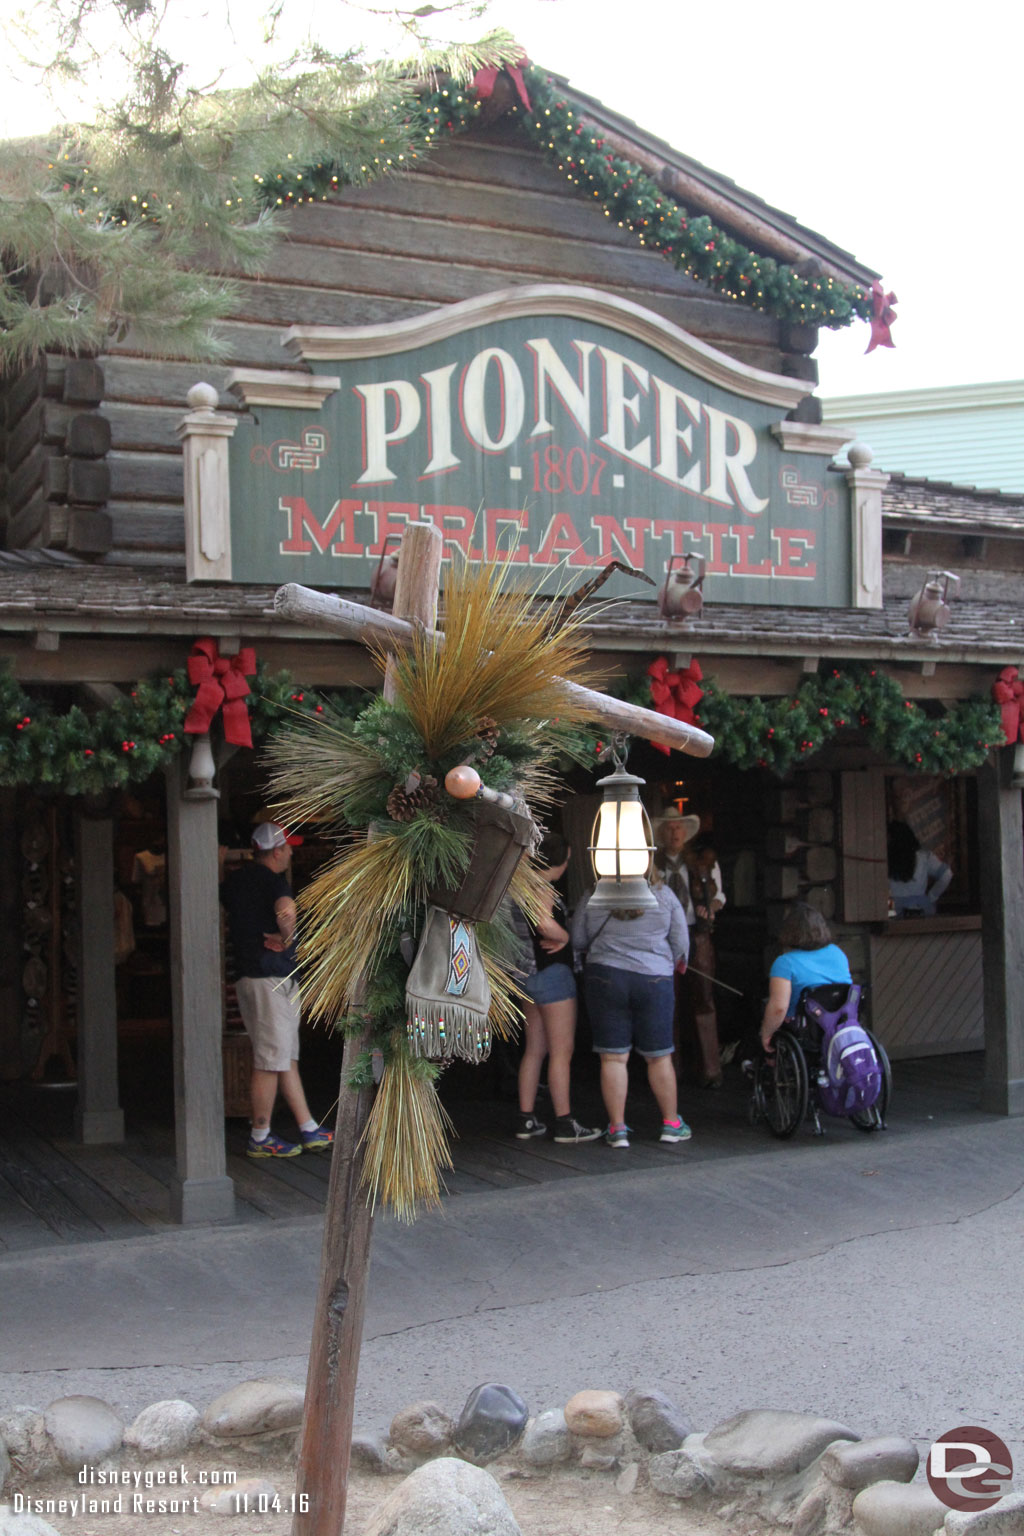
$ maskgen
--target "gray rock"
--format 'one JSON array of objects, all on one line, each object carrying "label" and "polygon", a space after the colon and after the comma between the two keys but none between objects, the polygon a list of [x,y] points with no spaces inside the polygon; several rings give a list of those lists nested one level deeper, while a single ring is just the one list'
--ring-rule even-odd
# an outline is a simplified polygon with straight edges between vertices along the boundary
[{"label": "gray rock", "polygon": [[998,1503],[987,1510],[972,1512],[949,1511],[945,1516],[944,1536],[1024,1536],[1024,1492],[1013,1492],[1000,1499]]},{"label": "gray rock", "polygon": [[43,1414],[35,1408],[25,1405],[17,1405],[0,1415],[0,1439],[6,1447],[13,1469],[27,1480],[34,1480],[48,1475],[58,1468],[57,1457],[47,1434]]},{"label": "gray rock", "polygon": [[6,1483],[11,1471],[11,1464],[10,1457],[2,1437],[0,1437],[0,1493],[2,1493],[3,1488]]},{"label": "gray rock", "polygon": [[681,1499],[689,1499],[709,1491],[710,1485],[706,1473],[683,1448],[654,1455],[647,1466],[651,1485],[657,1491]]},{"label": "gray rock", "polygon": [[939,1500],[926,1483],[907,1484],[890,1481],[873,1484],[856,1495],[852,1507],[856,1531],[862,1536],[932,1536],[942,1529],[947,1507]]},{"label": "gray rock", "polygon": [[143,1458],[172,1457],[181,1455],[196,1438],[201,1416],[193,1405],[183,1400],[162,1400],[144,1408],[125,1432],[124,1444],[133,1449]]},{"label": "gray rock", "polygon": [[84,1464],[96,1464],[104,1461],[120,1449],[124,1431],[123,1422],[110,1406],[99,1398],[85,1395],[74,1395],[55,1400],[46,1409],[43,1416],[46,1430],[61,1468],[69,1472],[78,1472]]},{"label": "gray rock", "polygon": [[639,1444],[648,1452],[659,1453],[678,1448],[692,1431],[692,1427],[680,1411],[665,1394],[655,1389],[634,1389],[626,1395],[625,1406],[631,1428]]},{"label": "gray rock", "polygon": [[387,1445],[385,1436],[381,1432],[363,1431],[355,1431],[351,1443],[350,1459],[352,1467],[380,1474],[390,1471],[387,1456]]},{"label": "gray rock", "polygon": [[879,1481],[912,1482],[919,1464],[919,1454],[913,1442],[900,1436],[879,1436],[853,1443],[845,1443],[828,1448],[821,1458],[821,1471],[828,1480],[839,1487],[858,1491]]},{"label": "gray rock", "polygon": [[630,1462],[622,1471],[616,1480],[616,1491],[622,1495],[630,1495],[636,1490],[640,1470],[638,1462]]},{"label": "gray rock", "polygon": [[203,1494],[199,1500],[200,1508],[221,1515],[237,1515],[249,1518],[269,1513],[273,1515],[272,1501],[279,1496],[274,1484],[265,1478],[253,1477],[238,1480],[234,1485]]},{"label": "gray rock", "polygon": [[523,1536],[496,1481],[490,1473],[454,1458],[439,1458],[416,1470],[385,1499],[365,1525],[363,1536]]},{"label": "gray rock", "polygon": [[580,1464],[584,1469],[592,1470],[609,1471],[618,1467],[618,1458],[614,1451],[607,1449],[610,1443],[607,1439],[585,1444],[580,1459]]},{"label": "gray rock", "polygon": [[858,1441],[857,1434],[841,1424],[812,1415],[780,1410],[751,1410],[737,1414],[708,1433],[704,1441],[705,1449],[719,1465],[742,1477],[778,1477],[801,1471],[808,1466],[835,1440]]},{"label": "gray rock", "polygon": [[218,1396],[206,1409],[201,1422],[202,1431],[214,1439],[237,1439],[249,1436],[275,1434],[297,1430],[301,1424],[303,1408],[304,1390],[302,1386],[285,1380],[270,1378],[246,1381]]},{"label": "gray rock", "polygon": [[25,1513],[15,1515],[7,1504],[0,1507],[0,1536],[60,1536],[55,1528],[39,1516]]},{"label": "gray rock", "polygon": [[519,1450],[522,1460],[528,1465],[534,1467],[550,1466],[568,1460],[571,1453],[571,1440],[563,1412],[559,1409],[546,1411],[528,1421]]},{"label": "gray rock", "polygon": [[792,1527],[792,1536],[819,1536],[825,1525],[828,1512],[828,1499],[821,1488],[812,1491],[798,1507],[794,1515]]},{"label": "gray rock", "polygon": [[451,1445],[455,1430],[454,1422],[438,1404],[427,1401],[421,1401],[410,1405],[394,1416],[390,1428],[390,1438],[392,1443],[404,1451],[421,1456],[437,1456],[443,1454]]},{"label": "gray rock", "polygon": [[455,1446],[461,1456],[481,1465],[500,1455],[517,1442],[523,1433],[528,1419],[527,1406],[521,1397],[508,1386],[490,1383],[475,1388],[470,1394],[460,1416],[455,1433]]}]

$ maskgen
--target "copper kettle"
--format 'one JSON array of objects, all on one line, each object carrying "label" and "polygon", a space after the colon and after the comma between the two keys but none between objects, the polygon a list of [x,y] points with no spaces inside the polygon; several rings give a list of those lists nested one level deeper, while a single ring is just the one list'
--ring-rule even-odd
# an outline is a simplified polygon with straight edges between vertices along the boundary
[{"label": "copper kettle", "polygon": [[[706,563],[704,557],[689,553],[670,558],[665,579],[658,600],[661,615],[669,622],[682,622],[700,614],[703,604],[702,584],[705,576]],[[698,569],[692,568],[691,561],[695,562]],[[677,562],[682,562],[678,569],[674,569]]]}]

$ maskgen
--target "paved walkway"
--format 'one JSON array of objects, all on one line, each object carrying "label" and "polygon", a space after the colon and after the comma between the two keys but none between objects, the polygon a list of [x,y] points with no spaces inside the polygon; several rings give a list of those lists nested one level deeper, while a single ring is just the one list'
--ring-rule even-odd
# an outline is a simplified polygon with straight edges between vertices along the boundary
[{"label": "paved walkway", "polygon": [[[700,1159],[697,1142],[670,1150],[660,1166],[635,1167],[629,1154],[579,1149],[619,1161],[601,1178],[568,1178],[465,1195],[408,1227],[378,1219],[357,1402],[358,1423],[384,1426],[398,1406],[428,1395],[456,1414],[470,1388],[489,1378],[516,1386],[534,1410],[561,1403],[581,1386],[660,1385],[704,1428],[743,1407],[768,1406],[828,1412],[861,1432],[896,1430],[924,1442],[960,1423],[980,1423],[999,1432],[1023,1458],[1019,1387],[1020,1276],[1024,1227],[1024,1123],[971,1113],[943,1122],[899,1123],[879,1136],[836,1135],[770,1147],[747,1129],[744,1151]],[[316,1217],[61,1246],[0,1258],[0,1404],[46,1402],[68,1391],[96,1392],[130,1416],[148,1401],[181,1395],[203,1407],[217,1392],[254,1373],[303,1378],[317,1281],[321,1219]]]}]

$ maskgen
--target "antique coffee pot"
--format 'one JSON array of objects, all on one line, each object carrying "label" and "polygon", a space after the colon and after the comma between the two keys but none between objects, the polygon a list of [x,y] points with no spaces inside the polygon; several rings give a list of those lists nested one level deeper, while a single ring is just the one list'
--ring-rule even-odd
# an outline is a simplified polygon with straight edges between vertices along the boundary
[{"label": "antique coffee pot", "polygon": [[[663,617],[670,622],[683,622],[700,614],[703,603],[702,584],[704,579],[706,563],[703,557],[687,553],[681,556],[674,556],[670,559],[664,583],[659,596],[659,608]],[[700,570],[695,571],[690,562],[695,561]],[[677,561],[682,562],[678,569],[673,569]]]},{"label": "antique coffee pot", "polygon": [[923,588],[915,595],[910,604],[909,619],[911,634],[937,642],[937,631],[946,625],[952,616],[948,602],[949,584],[954,581],[958,586],[960,579],[956,574],[946,571],[931,572]]}]

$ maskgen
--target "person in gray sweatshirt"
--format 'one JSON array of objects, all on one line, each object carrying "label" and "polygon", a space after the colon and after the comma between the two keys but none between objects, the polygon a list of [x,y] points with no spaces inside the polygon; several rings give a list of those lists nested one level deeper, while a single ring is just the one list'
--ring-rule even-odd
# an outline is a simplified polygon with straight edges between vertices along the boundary
[{"label": "person in gray sweatshirt", "polygon": [[584,955],[583,985],[595,1053],[600,1055],[602,1095],[609,1120],[605,1141],[614,1148],[629,1147],[629,1128],[625,1122],[629,1056],[634,1048],[646,1060],[648,1080],[662,1116],[661,1142],[676,1143],[690,1139],[691,1131],[678,1114],[676,1078],[673,1061],[674,970],[688,957],[689,939],[685,915],[679,901],[654,871],[652,889],[657,906],[640,909],[591,910],[589,897],[578,906],[572,925],[572,943],[578,955]]}]

